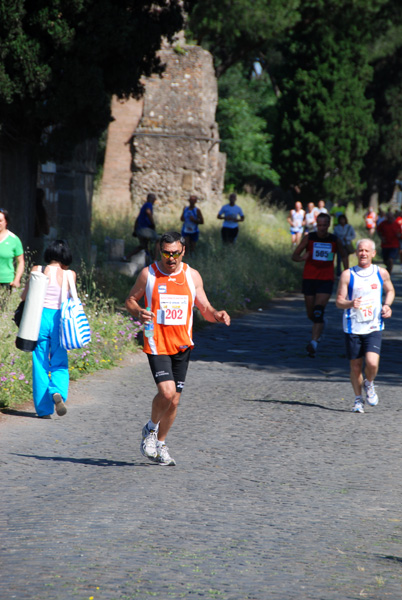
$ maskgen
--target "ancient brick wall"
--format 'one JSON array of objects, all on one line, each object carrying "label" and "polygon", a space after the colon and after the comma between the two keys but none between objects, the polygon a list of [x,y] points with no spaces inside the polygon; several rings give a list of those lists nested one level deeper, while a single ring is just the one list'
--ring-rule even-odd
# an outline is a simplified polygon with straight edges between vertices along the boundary
[{"label": "ancient brick wall", "polygon": [[158,210],[177,210],[192,192],[200,197],[201,205],[206,201],[219,201],[223,188],[226,156],[219,151],[219,133],[215,118],[218,95],[211,54],[199,47],[182,45],[182,52],[177,53],[167,44],[159,54],[166,67],[163,77],[153,76],[145,80],[145,93],[143,101],[130,100],[122,102],[114,98],[112,105],[113,122],[109,125],[101,195],[97,200],[103,208],[109,205],[123,213],[134,217],[149,191],[158,195]]},{"label": "ancient brick wall", "polygon": [[190,193],[194,193],[200,197],[201,201],[218,200],[223,190],[225,165],[225,155],[219,152],[219,134],[215,116],[218,98],[216,81],[211,56],[208,52],[197,46],[183,46],[183,53],[178,53],[170,47],[165,47],[161,52],[161,59],[167,65],[163,77],[153,76],[147,80],[144,101],[143,115],[133,137],[132,145],[133,159],[132,196],[135,205],[140,205],[148,192],[155,192],[163,206],[182,205]]},{"label": "ancient brick wall", "polygon": [[113,96],[111,109],[113,121],[109,124],[102,181],[101,197],[96,201],[101,203],[102,209],[112,207],[126,214],[131,214],[133,210],[131,197],[132,163],[132,150],[131,146],[132,136],[141,118],[143,109],[143,100],[136,100],[131,98],[127,100],[120,100]]}]

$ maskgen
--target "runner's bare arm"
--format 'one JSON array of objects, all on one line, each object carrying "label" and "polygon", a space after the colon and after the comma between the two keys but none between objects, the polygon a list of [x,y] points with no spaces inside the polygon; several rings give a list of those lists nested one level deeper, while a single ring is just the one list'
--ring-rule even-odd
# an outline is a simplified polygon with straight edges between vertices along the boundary
[{"label": "runner's bare arm", "polygon": [[24,272],[25,265],[24,256],[22,253],[21,255],[20,255],[16,257],[17,263],[17,268],[16,270],[14,279],[10,284],[11,287],[20,287],[21,278]]},{"label": "runner's bare arm", "polygon": [[204,319],[210,322],[221,322],[228,326],[229,326],[231,321],[229,316],[226,311],[223,310],[219,311],[212,307],[205,293],[202,279],[198,271],[191,269],[191,272],[196,290],[195,304],[200,311]]},{"label": "runner's bare arm", "polygon": [[292,255],[292,260],[296,262],[302,262],[306,261],[309,255],[309,254],[306,250],[309,239],[309,236],[306,235],[301,241],[294,251]]},{"label": "runner's bare arm", "polygon": [[154,313],[147,311],[138,304],[139,300],[144,296],[145,292],[148,274],[148,266],[141,271],[134,285],[130,291],[128,297],[126,298],[125,305],[129,313],[133,316],[138,319],[143,323],[155,317]]},{"label": "runner's bare arm", "polygon": [[393,303],[395,296],[395,291],[389,274],[386,269],[380,268],[380,273],[383,280],[383,290],[385,294],[384,300],[381,313],[383,318],[390,318],[392,314],[391,304]]},{"label": "runner's bare arm", "polygon": [[343,271],[340,278],[338,286],[336,301],[336,306],[341,309],[356,308],[360,306],[361,302],[361,298],[355,298],[354,300],[350,300],[347,298],[348,292],[348,288],[350,280],[350,273],[349,269]]}]

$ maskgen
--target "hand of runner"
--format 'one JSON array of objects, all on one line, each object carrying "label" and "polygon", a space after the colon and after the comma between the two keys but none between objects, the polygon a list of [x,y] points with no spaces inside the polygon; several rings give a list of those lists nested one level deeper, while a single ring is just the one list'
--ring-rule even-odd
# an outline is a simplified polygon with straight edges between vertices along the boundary
[{"label": "hand of runner", "polygon": [[214,317],[217,322],[221,322],[228,326],[229,326],[231,321],[230,317],[227,313],[227,312],[223,310],[224,311],[215,311],[214,316]]},{"label": "hand of runner", "polygon": [[146,310],[141,308],[138,313],[138,319],[142,322],[140,323],[145,323],[155,318],[155,314],[151,311]]},{"label": "hand of runner", "polygon": [[381,314],[383,318],[390,318],[392,314],[392,310],[390,306],[386,304],[385,303],[382,307]]},{"label": "hand of runner", "polygon": [[362,302],[362,298],[360,296],[359,298],[355,298],[352,302],[352,308],[359,308],[361,306]]}]

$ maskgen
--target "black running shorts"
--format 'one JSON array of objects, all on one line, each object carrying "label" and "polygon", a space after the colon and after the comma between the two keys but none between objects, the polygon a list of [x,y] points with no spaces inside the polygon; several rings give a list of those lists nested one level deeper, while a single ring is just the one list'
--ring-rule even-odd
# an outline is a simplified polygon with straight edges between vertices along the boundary
[{"label": "black running shorts", "polygon": [[327,294],[331,295],[332,293],[334,282],[333,280],[304,279],[302,281],[302,293],[306,296],[314,296],[317,294]]},{"label": "black running shorts", "polygon": [[147,354],[150,367],[156,384],[165,381],[174,381],[176,384],[176,392],[181,393],[183,389],[188,368],[191,351],[191,347],[174,355],[159,355]]},{"label": "black running shorts", "polygon": [[364,357],[367,352],[372,352],[380,355],[382,338],[382,331],[374,331],[368,334],[359,334],[345,333],[346,355],[349,360],[352,360]]}]

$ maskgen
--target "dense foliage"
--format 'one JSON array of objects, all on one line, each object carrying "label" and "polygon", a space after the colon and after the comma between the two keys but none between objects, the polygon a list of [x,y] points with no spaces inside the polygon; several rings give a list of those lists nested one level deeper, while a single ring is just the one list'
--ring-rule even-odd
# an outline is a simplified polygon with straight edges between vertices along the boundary
[{"label": "dense foliage", "polygon": [[162,36],[169,38],[182,27],[181,0],[17,0],[13,2],[0,0],[0,121],[2,134],[24,142],[36,143],[46,140],[48,150],[67,150],[69,146],[87,138],[98,136],[109,122],[111,94],[116,94],[120,97],[137,96],[142,92],[141,76],[161,71],[162,67],[156,53],[160,47]]},{"label": "dense foliage", "polygon": [[[322,196],[346,200],[361,196],[367,183],[367,195],[379,188],[389,197],[389,185],[398,174],[401,162],[402,92],[402,7],[398,0],[308,0],[283,3],[275,0],[259,0],[251,7],[243,0],[209,2],[204,0],[194,3],[189,20],[192,35],[213,53],[220,82],[232,71],[235,65],[241,65],[243,74],[248,72],[248,81],[233,87],[231,94],[225,96],[218,115],[225,146],[236,147],[241,117],[252,125],[247,130],[247,147],[257,147],[262,133],[267,141],[274,137],[274,152],[260,156],[251,171],[244,170],[243,179],[237,175],[242,166],[234,163],[229,149],[228,181],[240,187],[268,167],[274,173],[280,173],[282,187],[300,186],[306,197],[316,199]],[[269,80],[270,89],[266,96],[277,99],[276,110],[264,111],[254,103],[239,93],[240,85],[251,94],[255,91],[248,87],[253,78],[253,65],[257,60]]]},{"label": "dense foliage", "polygon": [[354,197],[361,193],[363,186],[360,177],[364,159],[375,131],[373,116],[374,103],[366,98],[365,90],[372,77],[372,69],[368,63],[367,43],[370,39],[369,32],[372,21],[365,15],[361,18],[363,6],[361,2],[328,2],[322,7],[317,2],[306,3],[303,8],[302,19],[291,35],[291,44],[282,44],[283,65],[277,71],[277,78],[282,92],[278,104],[281,127],[280,134],[276,136],[276,158],[283,184],[297,186],[306,192],[306,197],[317,200],[322,196],[332,199]]},{"label": "dense foliage", "polygon": [[294,25],[300,18],[298,10],[301,0],[254,0],[252,4],[247,0],[199,0],[192,3],[192,8],[189,14],[189,25],[192,34],[198,42],[211,51],[214,56],[218,76],[222,75],[228,68],[239,63],[248,64],[258,59],[268,62],[268,56],[277,41],[282,39],[284,32]]},{"label": "dense foliage", "polygon": [[255,188],[263,181],[272,180],[275,184],[279,183],[279,176],[271,167],[272,160],[271,155],[272,137],[267,130],[267,119],[276,101],[269,78],[265,73],[259,75],[254,71],[250,78],[239,65],[233,65],[219,80],[219,102],[217,116],[222,140],[221,150],[227,154],[226,186],[240,189],[246,184]]}]

